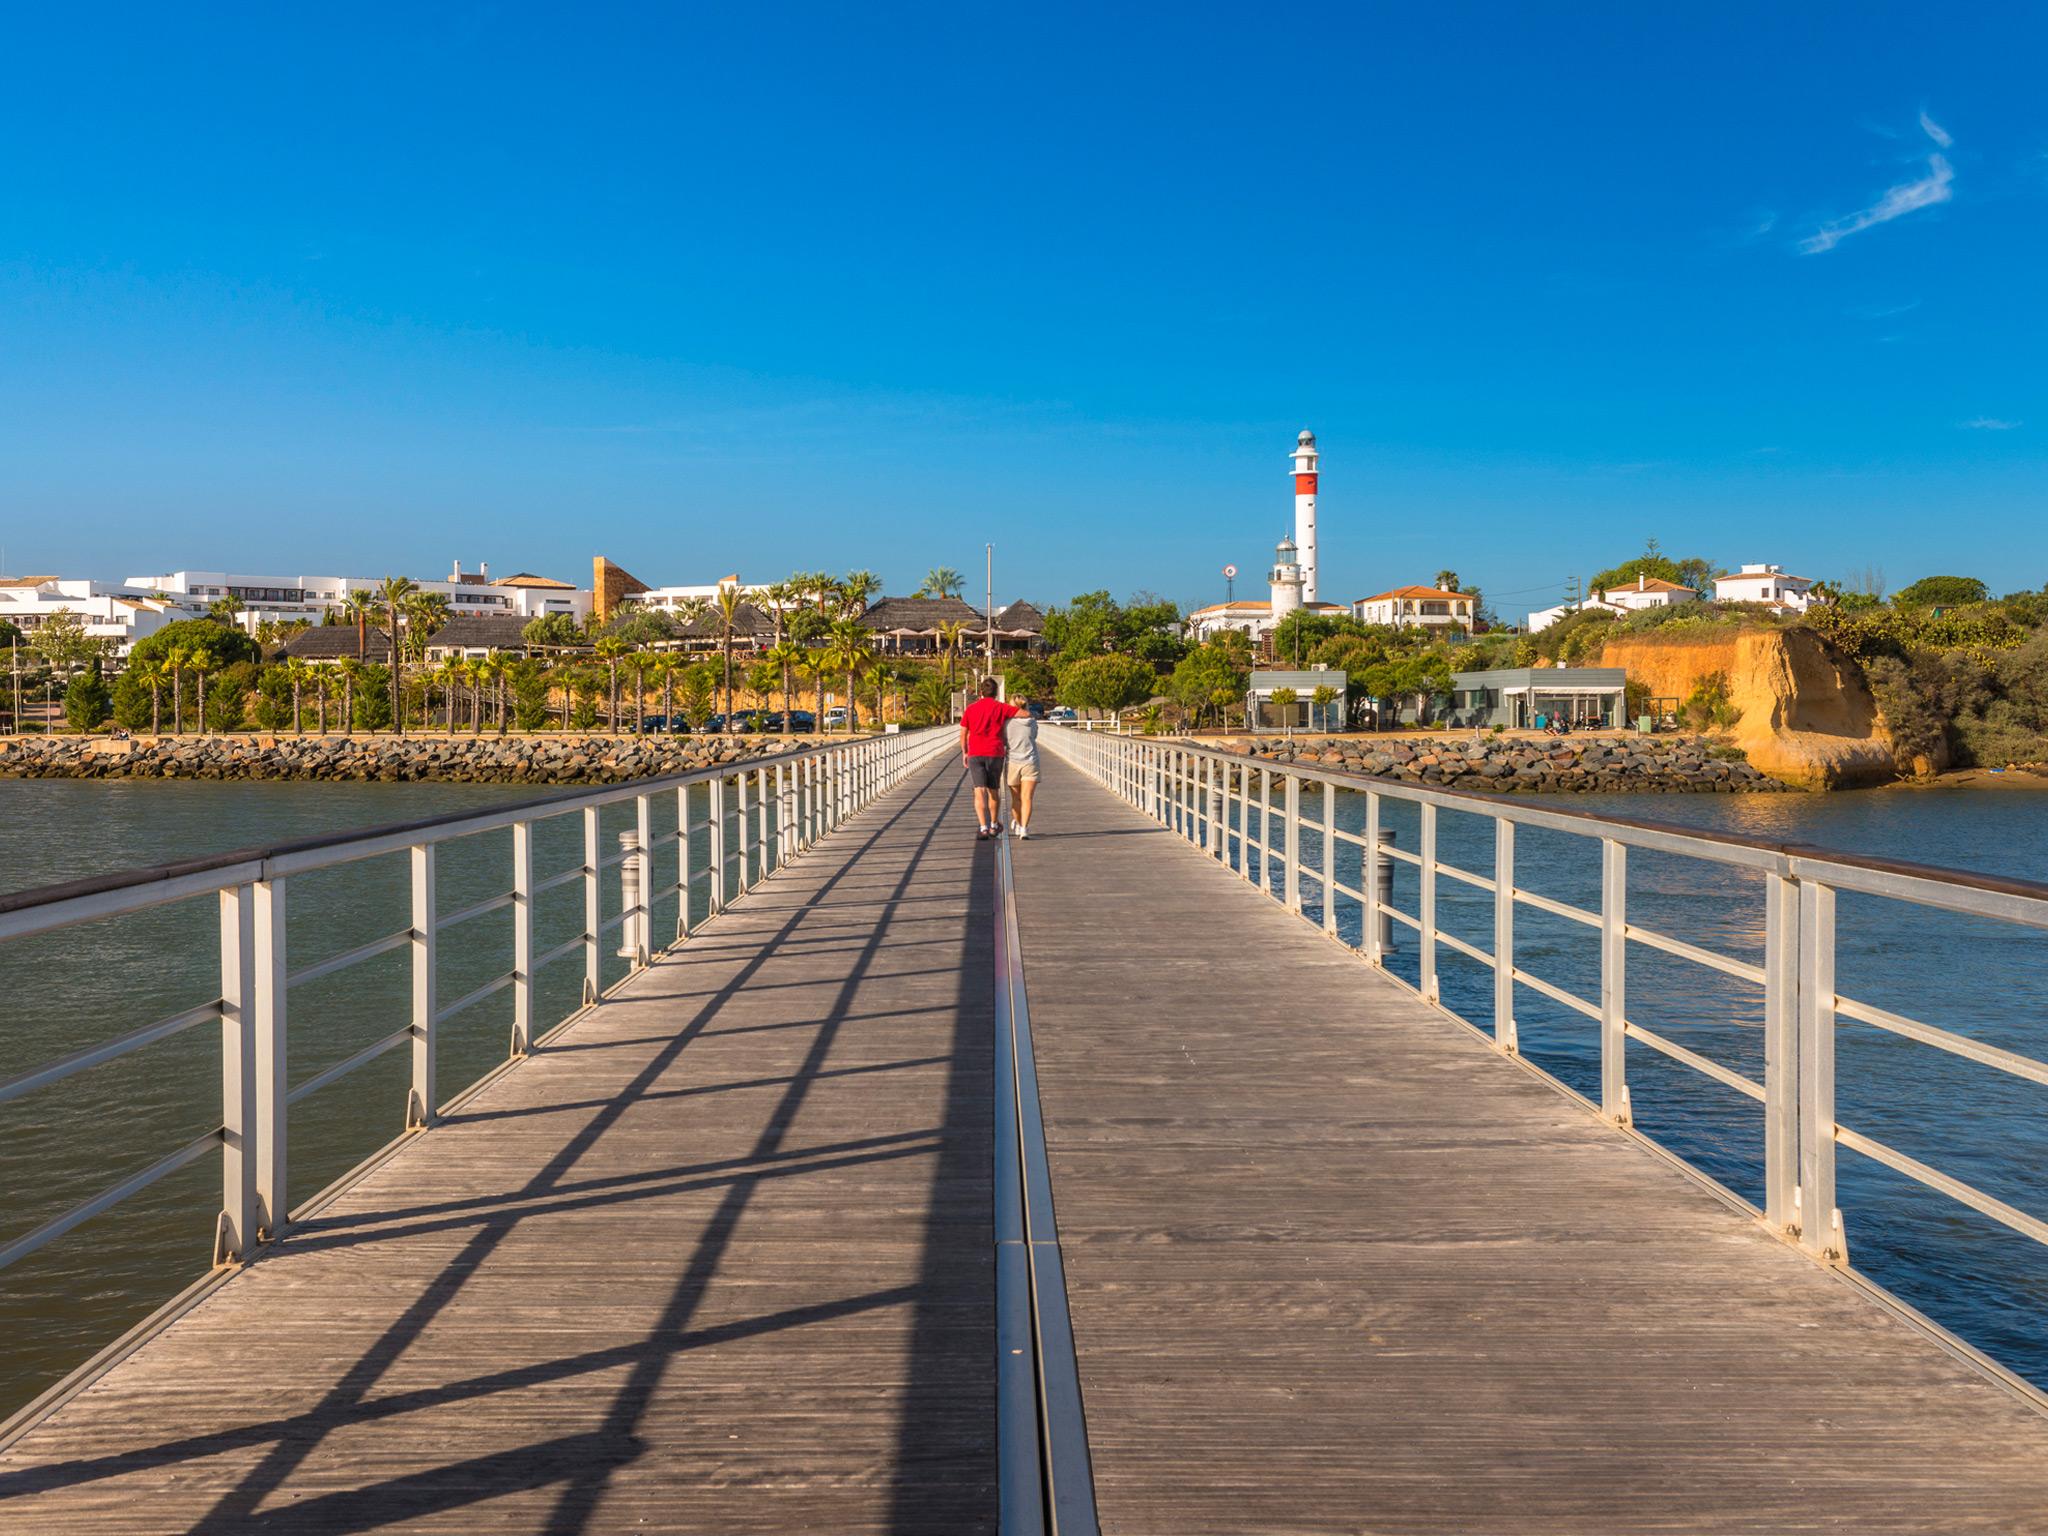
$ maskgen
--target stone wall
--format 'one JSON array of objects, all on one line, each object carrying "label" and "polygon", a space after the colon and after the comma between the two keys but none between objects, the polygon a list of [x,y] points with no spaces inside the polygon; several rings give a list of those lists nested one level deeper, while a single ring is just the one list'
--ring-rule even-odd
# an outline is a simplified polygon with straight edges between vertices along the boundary
[{"label": "stone wall", "polygon": [[[263,780],[433,781],[551,785],[610,784],[773,755],[786,747],[781,737],[734,738],[494,736],[310,736],[241,734],[124,739],[70,736],[0,738],[0,777],[147,778]],[[795,737],[792,746],[813,745],[815,738]]]},{"label": "stone wall", "polygon": [[1690,793],[1770,792],[1788,788],[1738,758],[1718,755],[1709,741],[1694,737],[1572,737],[1553,739],[1487,736],[1480,739],[1308,740],[1290,744],[1268,740],[1200,742],[1265,760],[1344,770],[1434,786],[1496,792],[1547,793],[1612,792]]}]

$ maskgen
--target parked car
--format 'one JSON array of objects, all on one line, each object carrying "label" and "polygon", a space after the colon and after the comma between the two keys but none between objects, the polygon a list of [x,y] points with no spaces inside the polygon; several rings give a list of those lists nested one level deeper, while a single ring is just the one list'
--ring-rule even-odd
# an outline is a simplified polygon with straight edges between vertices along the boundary
[{"label": "parked car", "polygon": [[826,710],[823,718],[824,728],[829,731],[837,731],[846,729],[848,721],[848,712],[844,706],[833,706]]},{"label": "parked car", "polygon": [[1049,721],[1056,722],[1072,722],[1078,719],[1077,713],[1072,707],[1060,706],[1049,711],[1045,718]]},{"label": "parked car", "polygon": [[817,726],[816,716],[812,711],[799,709],[790,713],[791,728],[793,732],[803,734],[815,733]]}]

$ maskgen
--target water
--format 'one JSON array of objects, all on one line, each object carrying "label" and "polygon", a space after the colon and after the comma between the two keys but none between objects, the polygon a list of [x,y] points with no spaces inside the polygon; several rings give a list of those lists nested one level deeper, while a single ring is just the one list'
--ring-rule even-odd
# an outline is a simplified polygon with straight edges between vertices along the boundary
[{"label": "water", "polygon": [[[507,803],[530,789],[459,785],[126,783],[0,780],[0,891],[265,841]],[[18,1406],[205,1270],[219,1195],[218,1160],[206,1158],[0,1274],[0,1416]],[[0,1245],[218,1124],[218,1031],[203,1027],[0,1108]],[[1855,1264],[2004,1363],[2048,1386],[2048,1253],[2001,1226],[1844,1150],[1839,1194]],[[0,948],[0,1079],[204,1000],[218,991],[216,906],[210,897]],[[1848,1025],[1838,1036],[1840,1121],[2035,1213],[2048,1213],[2048,1091],[1877,1030]],[[2048,793],[1896,790],[1833,796],[1578,796],[1545,803],[2033,878],[2048,877]],[[2048,935],[1845,895],[1838,919],[1841,992],[2035,1057],[2048,1058]],[[1761,1112],[1750,1100],[1634,1043],[1628,1057],[1637,1125],[1751,1199],[1761,1200]],[[1632,944],[1626,978],[1631,1019],[1755,1079],[1762,1079],[1759,989]],[[1757,964],[1764,944],[1761,878],[1676,857],[1634,852],[1629,863],[1630,921]],[[292,1107],[290,1160],[295,1205],[400,1131],[408,1073],[400,1050]],[[409,1014],[409,960],[402,949],[292,991],[290,1053],[295,1084],[402,1025]],[[395,854],[293,880],[287,938],[294,968],[405,927],[409,902],[406,859]],[[1520,987],[1516,1011],[1524,1053],[1581,1092],[1598,1097],[1598,1034],[1592,1022]],[[1597,996],[1597,942],[1592,930],[1522,907],[1516,915],[1519,965],[1582,996]],[[1516,839],[1522,886],[1583,907],[1598,904],[1598,845],[1525,827]],[[505,1058],[512,1000],[504,990],[444,1026],[440,1070],[444,1097]],[[443,933],[438,982],[447,1000],[510,968],[509,913],[499,911]],[[440,911],[454,912],[508,887],[509,832],[444,845],[438,865]],[[1491,1019],[1491,972],[1444,947],[1438,967],[1444,1002],[1483,1025]],[[1491,894],[1440,878],[1441,926],[1485,951],[1491,947]],[[1482,875],[1492,870],[1491,823],[1447,812],[1439,824],[1440,857]],[[541,953],[579,931],[581,889],[571,881],[539,898],[536,945]],[[541,973],[535,1017],[544,1028],[576,1007],[582,967],[571,957]],[[541,824],[535,862],[542,878],[580,861],[580,818]],[[1418,846],[1413,809],[1389,801],[1386,817],[1405,849]],[[1416,980],[1413,935],[1397,926],[1393,971]],[[1338,843],[1338,881],[1359,888],[1359,850]],[[1415,910],[1415,871],[1396,865],[1396,905]],[[1340,896],[1339,933],[1357,943],[1361,909]],[[629,804],[603,814],[603,847],[631,822]],[[1339,825],[1362,831],[1362,800],[1338,797]],[[655,935],[674,932],[674,896],[656,902]],[[607,984],[623,973],[614,931],[604,948]],[[603,880],[605,917],[620,910],[616,871]],[[672,848],[657,855],[657,887],[673,879]],[[673,797],[662,797],[657,829],[673,825]],[[1308,833],[1304,862],[1320,865],[1319,838]]]},{"label": "water", "polygon": [[[532,787],[426,784],[0,781],[0,892],[274,841],[534,799]],[[0,1419],[207,1271],[220,1195],[220,1159],[211,1154],[0,1272]],[[206,1024],[0,1106],[0,1247],[220,1124],[219,1028]],[[208,896],[0,946],[0,1080],[219,996],[218,898]],[[399,1048],[292,1106],[288,1144],[290,1201],[294,1208],[402,1131],[410,1053]],[[410,958],[404,946],[290,990],[288,1058],[294,1086],[405,1025],[410,1015]],[[292,878],[288,885],[287,952],[294,970],[409,926],[410,867],[403,851]],[[513,994],[504,988],[443,1024],[438,1049],[438,1090],[444,1100],[507,1058]],[[511,912],[503,909],[441,931],[436,979],[443,1007],[512,968]],[[510,830],[443,843],[436,861],[438,910],[446,916],[510,889]],[[567,881],[536,899],[535,954],[543,954],[581,932],[582,882]],[[579,1006],[583,966],[575,952],[540,971],[533,1015],[540,1030]],[[534,862],[540,880],[582,862],[580,814],[537,824]],[[675,933],[674,845],[655,854],[654,940]],[[630,800],[601,813],[601,848],[608,856],[635,819]],[[707,794],[692,791],[693,870],[705,869]],[[625,974],[615,926],[601,946],[606,986]],[[603,917],[621,911],[619,871],[601,880]],[[656,798],[655,835],[675,827],[674,792]],[[692,911],[703,912],[709,879],[698,874]]]}]

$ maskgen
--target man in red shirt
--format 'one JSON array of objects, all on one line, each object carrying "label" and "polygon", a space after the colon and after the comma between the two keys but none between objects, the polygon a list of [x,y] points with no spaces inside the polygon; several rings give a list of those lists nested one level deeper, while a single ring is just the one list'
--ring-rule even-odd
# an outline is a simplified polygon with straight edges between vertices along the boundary
[{"label": "man in red shirt", "polygon": [[977,839],[995,836],[999,831],[1000,797],[1005,757],[1005,726],[1023,711],[995,697],[998,688],[995,678],[984,678],[980,685],[980,697],[966,708],[960,722],[962,755],[974,793],[978,824]]}]

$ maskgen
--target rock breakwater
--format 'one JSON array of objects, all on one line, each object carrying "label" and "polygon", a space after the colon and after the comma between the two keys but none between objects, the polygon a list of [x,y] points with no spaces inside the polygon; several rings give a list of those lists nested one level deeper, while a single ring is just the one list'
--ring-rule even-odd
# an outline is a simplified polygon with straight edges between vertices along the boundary
[{"label": "rock breakwater", "polygon": [[1487,737],[1477,740],[1387,740],[1227,741],[1221,746],[1263,760],[1339,769],[1434,786],[1505,793],[1582,793],[1586,792],[1721,793],[1782,791],[1788,788],[1724,749],[1698,737],[1655,737],[1542,739]]},{"label": "rock breakwater", "polygon": [[[782,738],[467,736],[213,735],[118,739],[72,736],[0,738],[0,777],[117,779],[415,781],[564,785],[612,784],[771,756],[786,749]],[[798,737],[795,746],[812,744],[811,739]]]}]

